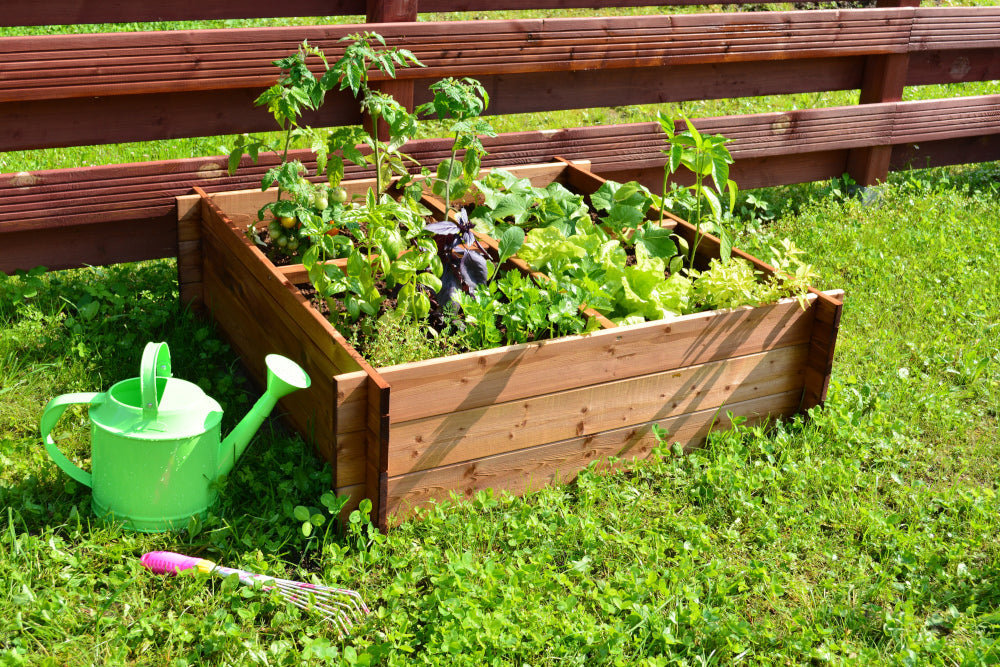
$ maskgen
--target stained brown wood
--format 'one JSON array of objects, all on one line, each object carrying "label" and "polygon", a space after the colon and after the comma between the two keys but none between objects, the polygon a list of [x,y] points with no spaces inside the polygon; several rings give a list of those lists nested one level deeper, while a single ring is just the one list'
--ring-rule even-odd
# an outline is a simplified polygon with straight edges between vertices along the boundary
[{"label": "stained brown wood", "polygon": [[646,458],[657,442],[652,429],[654,423],[668,431],[667,442],[678,442],[690,449],[701,444],[711,428],[724,429],[730,426],[728,412],[747,417],[750,424],[758,423],[769,415],[773,417],[788,416],[798,408],[799,392],[767,396],[726,406],[724,410],[709,409],[649,423],[639,424],[594,435],[584,436],[518,451],[389,478],[387,497],[389,512],[397,521],[412,515],[416,507],[426,507],[429,502],[447,500],[454,491],[469,499],[477,492],[488,488],[518,495],[541,488],[555,481],[571,481],[580,470],[591,463],[612,456],[627,460]]},{"label": "stained brown wood", "polygon": [[365,4],[364,0],[297,0],[279,3],[268,0],[242,0],[235,2],[231,0],[207,2],[199,0],[122,0],[111,2],[92,0],[47,0],[43,3],[7,3],[0,19],[0,26],[25,26],[172,21],[260,18],[273,18],[291,16],[365,15]]},{"label": "stained brown wood", "polygon": [[[390,45],[409,48],[426,66],[397,69],[395,82],[457,76],[566,71],[778,59],[905,53],[914,10],[908,9],[785,12],[501,21],[400,23],[372,24]],[[0,91],[0,102],[229,89],[261,89],[271,84],[278,74],[270,62],[291,53],[304,38],[334,59],[344,51],[340,38],[358,31],[358,26],[249,28],[245,29],[12,37],[0,41],[0,66],[5,72],[5,85]],[[388,78],[378,71],[369,74],[374,82]]]},{"label": "stained brown wood", "polygon": [[835,349],[843,307],[843,295],[820,294],[813,307],[814,315],[813,328],[809,345],[809,358],[805,368],[805,381],[801,409],[807,410],[825,402],[833,365]]},{"label": "stained brown wood", "polygon": [[[281,3],[259,0],[201,2],[193,0],[131,0],[127,2],[98,2],[91,0],[48,0],[44,3],[9,3],[0,19],[0,26],[36,26],[56,24],[75,24],[261,18],[328,16],[363,16],[371,3],[363,0],[297,0]],[[641,0],[602,0],[599,4],[593,0],[483,0],[454,2],[443,0],[423,0],[419,5],[419,12],[482,12],[506,10],[561,9],[611,7],[640,7],[649,5]],[[663,0],[656,6],[692,6],[708,4],[730,5],[743,4],[749,5],[760,4],[765,0],[713,0],[712,4],[699,0]]]},{"label": "stained brown wood", "polygon": [[[783,302],[777,305],[687,315],[668,322],[651,322],[615,330],[600,331],[581,337],[570,337],[455,356],[434,362],[421,362],[380,369],[380,374],[393,388],[393,421],[404,421],[486,406],[597,383],[700,364],[729,357],[760,352],[768,345],[789,346],[805,342],[809,335],[808,325],[795,317],[798,303]],[[572,374],[564,372],[569,365],[575,369]],[[428,395],[436,396],[433,402],[425,400]],[[576,364],[583,359],[591,360],[586,364]]]},{"label": "stained brown wood", "polygon": [[389,437],[390,385],[376,373],[368,377],[368,427],[366,437],[365,467],[366,473],[366,495],[373,503],[371,517],[380,526],[385,526],[388,507],[386,498],[387,484],[387,467],[389,463],[388,443]]},{"label": "stained brown wood", "polygon": [[[176,196],[188,194],[194,184],[211,193],[239,188],[257,189],[262,173],[275,163],[272,156],[263,156],[259,166],[244,161],[234,177],[229,177],[221,157],[0,175],[0,270],[7,272],[42,265],[57,269],[90,264],[96,265],[177,255]],[[883,145],[902,146],[925,165],[929,154],[925,148],[915,151],[908,146],[969,136],[971,152],[954,150],[943,153],[935,164],[955,164],[995,154],[973,139],[996,134],[1000,95],[879,104],[698,120],[700,130],[733,137],[730,147],[736,160],[732,174],[744,188],[823,179],[841,175],[846,169],[847,149]],[[657,192],[662,176],[664,139],[657,124],[645,123],[508,134],[487,141],[486,167],[547,162],[556,156],[591,159],[595,173],[621,181],[640,180]],[[423,164],[434,165],[451,151],[449,140],[422,140],[409,143],[404,150]],[[902,164],[903,149],[893,151],[894,169]],[[363,176],[361,170],[348,168],[348,178]],[[306,153],[293,154],[315,168]]]},{"label": "stained brown wood", "polygon": [[760,396],[801,390],[808,346],[804,344],[756,354],[543,395],[537,397],[454,412],[434,417],[393,424],[390,434],[388,474],[394,476],[527,448],[540,443],[553,442],[594,434],[638,423],[657,421],[677,415],[744,401]]}]

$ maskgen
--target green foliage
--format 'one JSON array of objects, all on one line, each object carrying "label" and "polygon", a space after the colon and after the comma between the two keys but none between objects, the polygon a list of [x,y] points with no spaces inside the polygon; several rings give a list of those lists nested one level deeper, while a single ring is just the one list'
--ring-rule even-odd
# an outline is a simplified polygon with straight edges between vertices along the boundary
[{"label": "green foliage", "polygon": [[543,188],[534,187],[528,178],[520,178],[505,170],[493,169],[475,184],[484,201],[470,213],[470,219],[475,221],[478,230],[498,239],[509,226],[515,225],[526,231],[539,227],[557,227],[567,235],[574,233],[578,221],[589,220],[589,210],[583,196],[573,193],[556,181]]},{"label": "green foliage", "polygon": [[[433,100],[418,107],[414,113],[418,115],[433,113],[442,121],[447,120],[446,131],[454,138],[450,157],[438,165],[436,177],[431,185],[434,194],[445,197],[445,211],[450,211],[453,198],[461,197],[478,175],[482,157],[486,152],[480,136],[494,137],[497,133],[488,122],[480,117],[489,104],[489,96],[479,81],[468,77],[458,78],[448,77],[431,85],[430,89],[434,94]],[[465,151],[462,161],[456,160],[459,150]]]},{"label": "green foliage", "polygon": [[370,329],[361,324],[349,333],[348,340],[375,368],[425,360],[462,352],[460,337],[449,331],[438,333],[428,328],[423,321],[414,321],[409,315],[390,312],[378,319]]},{"label": "green foliage", "polygon": [[[0,664],[122,664],[639,665],[995,665],[1000,624],[1000,515],[996,512],[1000,405],[1000,279],[996,270],[997,164],[977,168],[900,174],[880,190],[877,205],[854,198],[823,198],[810,188],[792,214],[782,210],[773,223],[740,243],[760,257],[786,237],[812,256],[822,285],[848,290],[828,401],[807,416],[767,426],[743,422],[685,457],[675,454],[669,432],[653,458],[614,475],[596,466],[574,480],[517,499],[490,491],[431,507],[383,536],[358,511],[339,521],[339,500],[329,493],[331,471],[314,458],[309,445],[269,420],[223,485],[220,504],[189,531],[143,536],[97,522],[89,507],[90,493],[61,474],[37,440],[37,418],[46,401],[58,393],[99,389],[135,374],[144,341],[168,340],[178,376],[205,383],[209,394],[226,401],[226,430],[256,394],[239,376],[239,360],[212,329],[179,308],[172,261],[42,274],[37,295],[0,319],[0,585]],[[316,617],[265,591],[200,576],[153,577],[137,563],[143,551],[170,548],[272,575],[359,589],[374,613],[346,640]],[[85,414],[63,420],[76,459],[87,465]],[[18,279],[0,283],[3,304]],[[416,339],[404,329],[389,347]]]},{"label": "green foliage", "polygon": [[[668,177],[683,167],[693,175],[694,183],[687,188],[694,196],[693,218],[689,220],[695,228],[695,239],[689,248],[688,266],[694,268],[696,253],[706,227],[718,235],[721,242],[721,261],[729,261],[732,245],[732,235],[723,225],[724,217],[723,199],[728,192],[728,210],[733,211],[738,187],[729,177],[729,166],[734,160],[725,145],[729,140],[719,135],[704,135],[698,131],[688,117],[680,113],[687,129],[677,133],[674,120],[662,111],[657,113],[657,119],[670,145],[664,152],[668,157],[664,167],[662,199],[667,200]],[[663,222],[663,209],[661,208],[661,227]]]},{"label": "green foliage", "polygon": [[461,322],[456,325],[463,340],[470,349],[484,349],[581,333],[595,329],[598,324],[581,313],[582,301],[580,291],[575,285],[549,280],[539,283],[515,271],[509,271],[497,280],[479,286],[471,296],[459,291],[455,296],[462,313]]}]

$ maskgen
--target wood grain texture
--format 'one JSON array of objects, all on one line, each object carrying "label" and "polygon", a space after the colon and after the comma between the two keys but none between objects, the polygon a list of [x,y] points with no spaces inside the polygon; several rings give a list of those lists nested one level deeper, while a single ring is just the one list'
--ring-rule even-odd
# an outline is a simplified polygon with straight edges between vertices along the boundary
[{"label": "wood grain texture", "polygon": [[389,418],[395,423],[526,398],[578,387],[705,363],[730,357],[756,353],[774,347],[796,345],[808,340],[812,323],[801,318],[798,304],[792,300],[768,306],[687,315],[668,322],[657,321],[589,334],[457,355],[448,358],[379,369],[381,375],[393,388],[393,409]]},{"label": "wood grain texture", "polygon": [[747,417],[750,424],[759,422],[769,415],[776,418],[794,413],[798,407],[800,396],[796,390],[787,393],[762,397],[726,406],[725,410],[709,409],[662,420],[548,444],[528,449],[389,478],[387,495],[388,511],[398,521],[411,515],[416,507],[449,499],[453,493],[469,499],[478,491],[492,489],[518,495],[541,488],[555,481],[570,481],[582,469],[592,463],[613,456],[628,460],[647,457],[657,443],[652,426],[656,424],[668,431],[667,442],[679,442],[687,449],[700,446],[711,429],[726,429],[730,424],[727,413]]},{"label": "wood grain texture", "polygon": [[324,16],[365,15],[365,0],[294,0],[290,2],[276,3],[270,0],[228,0],[208,2],[196,0],[47,0],[43,3],[7,3],[0,19],[0,26],[34,26],[60,24],[122,23],[164,21],[190,21],[199,20]]},{"label": "wood grain texture", "polygon": [[[385,37],[389,45],[409,48],[426,67],[397,69],[395,82],[435,79],[445,76],[477,76],[523,72],[551,72],[726,62],[832,57],[906,52],[915,9],[900,9],[834,10],[630,17],[603,17],[461,22],[408,22],[367,24]],[[270,63],[294,51],[303,39],[326,52],[331,61],[343,54],[341,38],[359,30],[357,25],[342,26],[314,26],[14,37],[0,40],[0,67],[5,73],[0,102],[83,97],[156,94],[225,89],[262,89],[272,84],[278,73]],[[380,72],[372,71],[372,82],[388,78]],[[987,12],[975,15],[987,21],[992,15]]]},{"label": "wood grain texture", "polygon": [[756,354],[605,383],[413,421],[393,424],[390,432],[388,474],[393,476],[508,452],[667,418],[769,395],[801,390],[809,347],[805,344]]},{"label": "wood grain texture", "polygon": [[[363,0],[296,0],[280,3],[267,0],[217,1],[209,3],[196,0],[138,0],[103,2],[95,0],[48,0],[44,3],[12,3],[6,6],[0,20],[0,26],[37,26],[55,24],[120,23],[137,22],[262,18],[328,16],[355,16],[360,21],[374,3]],[[563,9],[609,7],[643,7],[649,4],[641,0],[550,0],[464,0],[457,2],[446,0],[423,0],[415,5],[419,12],[483,12],[501,10]],[[709,4],[702,0],[662,0],[656,6],[693,6]],[[763,4],[764,0],[713,0],[712,4],[730,5],[743,4]]]},{"label": "wood grain texture", "polygon": [[[41,265],[56,269],[177,256],[176,197],[189,194],[195,184],[209,192],[259,189],[261,174],[275,162],[264,155],[258,166],[245,159],[235,177],[228,177],[222,157],[0,175],[0,270],[8,273]],[[997,119],[1000,115],[1000,95],[844,107],[698,120],[700,130],[734,138],[730,147],[736,161],[731,172],[745,188],[827,179],[844,174],[848,149],[869,146],[893,145],[892,167],[939,165],[996,159],[987,138],[997,133]],[[595,173],[618,180],[638,180],[656,189],[662,176],[664,138],[656,124],[642,124],[573,128],[550,132],[509,133],[484,142],[490,153],[484,160],[485,167],[521,165],[550,161],[554,156],[591,160]],[[404,150],[424,164],[435,164],[449,152],[450,142],[443,140],[422,140],[409,143]],[[292,154],[315,170],[315,162],[304,152]],[[348,168],[348,179],[365,177],[363,170]],[[929,149],[935,145],[943,151],[934,156]]]}]

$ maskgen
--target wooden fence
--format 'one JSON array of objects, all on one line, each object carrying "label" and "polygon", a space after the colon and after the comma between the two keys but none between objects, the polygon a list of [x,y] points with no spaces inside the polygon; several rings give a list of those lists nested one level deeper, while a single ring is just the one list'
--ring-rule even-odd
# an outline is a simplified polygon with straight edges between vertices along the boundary
[{"label": "wooden fence", "polygon": [[[744,189],[818,180],[849,174],[864,185],[884,179],[890,170],[1000,159],[1000,94],[902,102],[904,87],[1000,79],[1000,7],[921,8],[918,0],[888,0],[875,8],[516,20],[417,22],[417,12],[645,5],[625,0],[508,0],[504,2],[417,0],[289,0],[285,2],[168,0],[103,3],[75,0],[42,0],[5,7],[0,26],[261,17],[330,15],[356,16],[396,45],[412,49],[428,67],[398,71],[398,79],[379,84],[410,106],[429,99],[427,85],[444,76],[475,76],[490,90],[492,114],[860,89],[860,105],[700,119],[699,128],[733,138],[734,177]],[[270,60],[291,53],[304,38],[337,58],[341,37],[359,30],[357,25],[0,37],[0,152],[272,130],[274,120],[251,102],[276,76]],[[197,158],[0,175],[0,272],[43,265],[52,269],[178,256],[175,198],[197,185],[209,192],[256,187],[271,158],[243,164],[235,176],[227,176],[224,158]],[[608,178],[657,184],[662,175],[664,137],[654,123],[508,133],[487,141],[486,166],[526,164],[560,157],[591,160],[594,171]],[[336,93],[309,123],[315,126],[359,123],[356,102]],[[419,140],[404,149],[425,164],[436,164],[450,148],[446,140]],[[671,5],[701,4],[687,0],[672,0]]]}]

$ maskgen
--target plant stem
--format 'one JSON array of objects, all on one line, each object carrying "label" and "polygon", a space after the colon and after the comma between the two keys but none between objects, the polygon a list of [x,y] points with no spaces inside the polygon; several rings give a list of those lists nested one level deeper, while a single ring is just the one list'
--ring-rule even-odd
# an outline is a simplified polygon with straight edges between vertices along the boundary
[{"label": "plant stem", "polygon": [[[664,211],[668,180],[669,172],[665,164],[662,187],[660,207],[659,226],[662,228],[664,220]],[[669,159],[668,164],[669,166]]]},{"label": "plant stem", "polygon": [[451,158],[448,167],[448,171],[445,183],[445,217],[446,221],[450,210],[451,178],[452,171],[457,154],[457,142],[460,134],[456,131],[451,153]]},{"label": "plant stem", "polygon": [[381,165],[382,157],[379,150],[378,123],[380,115],[373,113],[372,118],[373,133],[372,142],[376,172],[375,176],[376,180],[376,195],[379,197],[382,191],[381,174]]},{"label": "plant stem", "polygon": [[703,236],[701,228],[702,208],[702,178],[700,174],[696,176],[695,185],[696,212],[695,235],[694,243],[691,248],[689,260],[689,267],[694,270],[694,265],[697,248]]},{"label": "plant stem", "polygon": [[[284,145],[281,163],[285,164],[289,150],[293,125],[291,121],[285,118],[284,122],[286,126],[285,133]],[[282,192],[281,182],[279,178],[278,184],[277,196],[276,201],[280,201]]]}]

